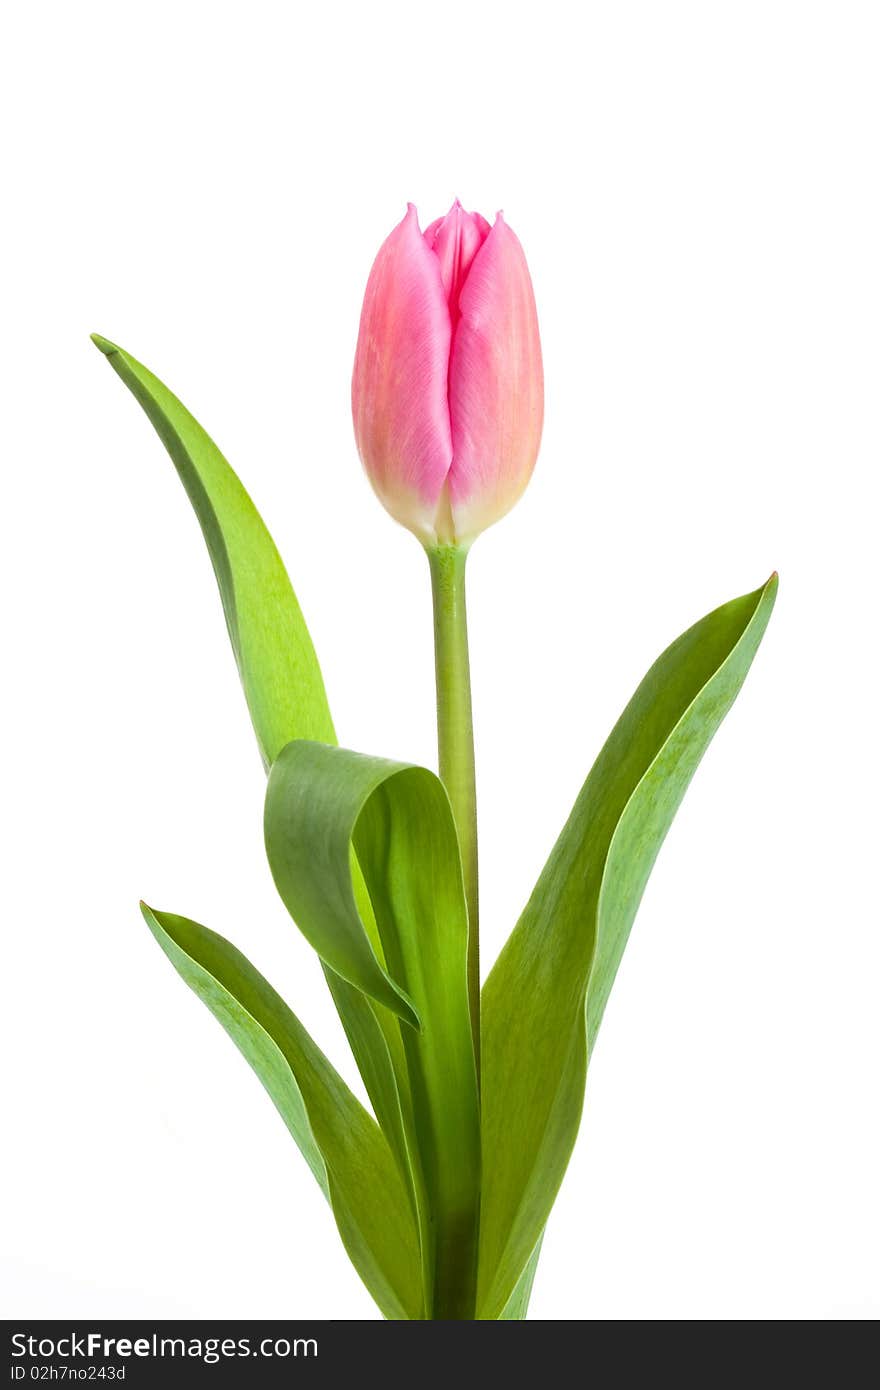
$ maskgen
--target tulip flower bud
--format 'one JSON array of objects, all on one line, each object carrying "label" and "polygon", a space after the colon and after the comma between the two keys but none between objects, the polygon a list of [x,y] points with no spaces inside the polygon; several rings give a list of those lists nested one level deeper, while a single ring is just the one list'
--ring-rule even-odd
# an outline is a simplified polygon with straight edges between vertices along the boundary
[{"label": "tulip flower bud", "polygon": [[360,456],[373,487],[387,510],[429,547],[442,543],[468,542],[512,508],[529,481],[538,452],[543,418],[543,375],[537,318],[531,281],[521,245],[500,214],[492,227],[479,214],[466,212],[457,201],[448,214],[421,233],[414,205],[382,245],[369,276],[361,318],[352,385],[354,429]]}]

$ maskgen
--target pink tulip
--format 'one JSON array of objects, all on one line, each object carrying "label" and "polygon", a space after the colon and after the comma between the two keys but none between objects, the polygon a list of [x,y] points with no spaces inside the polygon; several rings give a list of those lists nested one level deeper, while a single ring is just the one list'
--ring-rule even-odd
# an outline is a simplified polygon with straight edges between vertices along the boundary
[{"label": "pink tulip", "polygon": [[352,384],[353,419],[359,453],[374,489],[388,511],[429,546],[447,542],[468,542],[513,507],[529,481],[538,452],[543,418],[543,376],[537,317],[530,277],[521,245],[499,212],[492,228],[480,214],[466,212],[456,200],[448,214],[421,233],[414,205],[380,248],[368,280],[360,324]]}]

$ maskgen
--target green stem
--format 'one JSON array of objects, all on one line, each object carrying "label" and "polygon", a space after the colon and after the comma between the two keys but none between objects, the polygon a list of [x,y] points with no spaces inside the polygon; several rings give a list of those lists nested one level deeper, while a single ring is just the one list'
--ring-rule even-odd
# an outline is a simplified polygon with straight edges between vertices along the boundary
[{"label": "green stem", "polygon": [[434,625],[439,771],[451,801],[458,832],[469,921],[467,975],[469,1001],[478,1079],[480,1075],[480,992],[477,828],[474,749],[465,594],[465,572],[467,548],[454,544],[442,544],[428,551],[432,583]]}]

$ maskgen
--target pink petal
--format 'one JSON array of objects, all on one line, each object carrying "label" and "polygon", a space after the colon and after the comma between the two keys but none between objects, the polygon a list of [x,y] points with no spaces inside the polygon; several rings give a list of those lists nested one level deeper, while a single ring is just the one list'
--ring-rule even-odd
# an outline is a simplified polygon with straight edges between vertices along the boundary
[{"label": "pink petal", "polygon": [[406,216],[384,242],[374,263],[367,285],[362,313],[352,381],[352,406],[356,440],[364,467],[380,499],[395,518],[424,538],[432,536],[434,518],[453,455],[447,393],[451,332],[450,318],[438,261],[420,233],[415,207],[410,204]]},{"label": "pink petal", "polygon": [[529,481],[537,456],[543,420],[543,373],[537,317],[531,281],[521,245],[500,214],[473,261],[458,301],[461,315],[453,339],[449,381],[449,402],[452,425],[453,458],[448,484],[456,535],[461,539],[468,539],[495,521],[514,505]]},{"label": "pink petal", "polygon": [[442,280],[449,307],[453,333],[458,322],[460,293],[474,259],[490,231],[489,223],[479,214],[466,212],[457,199],[448,214],[432,223],[424,233],[425,240],[439,259]]}]

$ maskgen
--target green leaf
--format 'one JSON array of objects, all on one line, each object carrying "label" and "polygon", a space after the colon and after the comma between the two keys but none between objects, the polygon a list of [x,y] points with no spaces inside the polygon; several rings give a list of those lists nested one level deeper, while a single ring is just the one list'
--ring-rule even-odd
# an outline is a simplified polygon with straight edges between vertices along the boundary
[{"label": "green leaf", "polygon": [[[424,769],[364,756],[310,741],[290,743],[275,760],[268,782],[265,819],[267,854],[279,893],[307,939],[338,974],[390,1006],[403,1019],[402,1034],[412,1106],[407,1135],[412,1163],[418,1169],[417,1196],[427,1304],[431,1318],[473,1318],[480,1169],[477,1081],[467,995],[467,917],[458,844],[448,797],[437,776]],[[375,960],[358,908],[352,876],[352,846],[356,851],[374,912],[387,972]]]},{"label": "green leaf", "polygon": [[[265,766],[290,739],[311,738],[335,743],[334,730],[320,669],[303,616],[274,542],[241,482],[206,432],[169,389],[130,354],[96,334],[92,338],[147,414],[174,463],[199,520],[216,576],[234,652]],[[373,1007],[357,990],[325,968],[325,976],[379,1122],[390,1140],[403,1173],[407,1166],[400,1108],[410,1105],[407,1094],[400,1095],[398,1077],[403,1074],[402,1047],[395,1021]],[[361,909],[376,941],[368,902],[359,884]]]},{"label": "green leaf", "polygon": [[152,933],[183,979],[214,1014],[259,1077],[329,1200],[345,1247],[365,1284],[386,1317],[397,1320],[423,1318],[418,1239],[407,1194],[390,1149],[379,1128],[355,1098],[281,998],[240,952],[222,937],[185,918],[142,906],[143,915]]},{"label": "green leaf", "polygon": [[768,622],[777,591],[775,574],[764,588],[715,610],[671,645],[648,672],[598,757],[520,919],[483,989],[483,1129],[484,1185],[480,1243],[479,1317],[498,1319],[520,1278],[542,1232],[573,1148],[582,1108],[587,1063],[632,922],[656,856],[697,765],[741,687]]},{"label": "green leaf", "polygon": [[147,414],[172,459],[199,520],[216,575],[233,649],[264,763],[268,767],[282,747],[293,738],[312,738],[331,743],[336,740],[319,665],[299,605],[276,547],[249,495],[211,438],[171,391],[129,353],[96,334],[92,338]]}]

